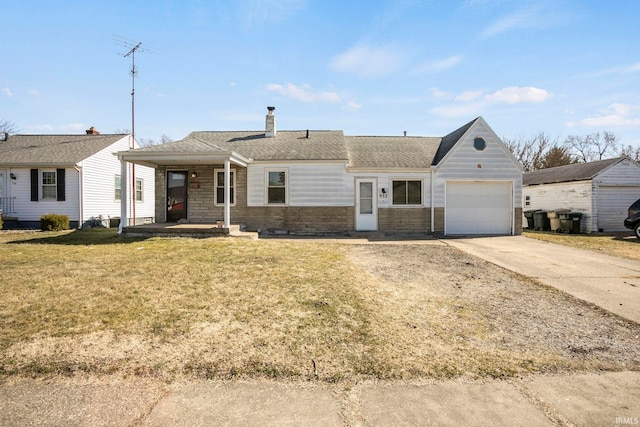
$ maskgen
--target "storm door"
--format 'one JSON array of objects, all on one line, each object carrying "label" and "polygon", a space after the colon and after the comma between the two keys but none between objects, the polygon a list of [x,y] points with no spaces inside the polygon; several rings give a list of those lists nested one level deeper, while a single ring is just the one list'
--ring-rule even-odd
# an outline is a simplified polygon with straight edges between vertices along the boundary
[{"label": "storm door", "polygon": [[187,206],[188,184],[188,175],[187,171],[167,171],[167,209],[166,214],[167,222],[177,222],[187,219]]},{"label": "storm door", "polygon": [[377,196],[375,192],[376,179],[356,179],[356,216],[355,220],[356,224],[356,230],[361,231],[374,231],[378,229],[377,218]]}]

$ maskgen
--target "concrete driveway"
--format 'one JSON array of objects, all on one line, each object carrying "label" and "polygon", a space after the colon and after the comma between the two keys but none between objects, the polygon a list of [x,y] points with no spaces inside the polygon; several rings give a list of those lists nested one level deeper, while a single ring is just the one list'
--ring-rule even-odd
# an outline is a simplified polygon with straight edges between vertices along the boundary
[{"label": "concrete driveway", "polygon": [[501,236],[497,237],[486,237],[451,239],[443,239],[447,244],[507,269],[538,280],[543,283],[553,286],[576,297],[601,307],[620,316],[640,323],[640,262],[609,256],[591,251],[581,250],[521,236]]}]

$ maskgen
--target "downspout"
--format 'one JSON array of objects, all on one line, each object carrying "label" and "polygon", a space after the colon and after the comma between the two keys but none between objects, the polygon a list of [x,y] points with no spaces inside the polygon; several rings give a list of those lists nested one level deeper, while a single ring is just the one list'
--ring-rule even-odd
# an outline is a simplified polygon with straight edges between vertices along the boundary
[{"label": "downspout", "polygon": [[435,168],[432,166],[430,167],[431,171],[431,219],[430,224],[431,222],[431,234],[435,233],[435,228],[434,223],[435,217],[434,202],[435,198],[434,196],[434,192],[435,184],[434,186],[435,178],[435,172],[436,174]]},{"label": "downspout", "polygon": [[83,227],[84,214],[83,203],[83,171],[81,162],[74,165],[75,170],[78,172],[78,196],[79,204],[78,208],[79,218],[78,229],[82,229]]}]

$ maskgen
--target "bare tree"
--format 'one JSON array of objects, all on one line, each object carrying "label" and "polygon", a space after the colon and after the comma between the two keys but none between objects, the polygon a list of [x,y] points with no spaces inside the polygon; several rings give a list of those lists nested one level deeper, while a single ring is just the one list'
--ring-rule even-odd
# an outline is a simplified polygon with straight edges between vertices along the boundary
[{"label": "bare tree", "polygon": [[0,133],[15,134],[19,132],[20,131],[18,127],[12,122],[8,120],[0,119]]},{"label": "bare tree", "polygon": [[152,139],[146,138],[141,138],[138,140],[141,147],[147,147],[155,145],[163,144],[168,142],[172,142],[172,139],[165,134],[162,134],[159,140],[157,141]]},{"label": "bare tree", "polygon": [[[529,138],[520,137],[512,139],[502,137],[505,144],[519,161],[522,164],[524,172],[531,172],[546,167],[551,167],[546,164],[559,162],[563,157],[554,157],[554,159],[548,158],[550,151],[558,147],[559,137],[553,138],[544,132],[540,132],[536,135]],[[555,150],[550,154],[557,156],[558,152]],[[572,160],[564,158],[568,163]]]},{"label": "bare tree", "polygon": [[640,146],[636,146],[629,145],[625,146],[621,146],[619,152],[620,156],[628,157],[629,158],[637,162],[640,162]]},{"label": "bare tree", "polygon": [[579,135],[570,135],[565,139],[564,143],[569,149],[572,154],[577,157],[580,162],[588,162],[605,159],[608,154],[614,154],[619,151],[616,137],[612,132],[604,131],[602,135],[598,132],[583,136]]}]

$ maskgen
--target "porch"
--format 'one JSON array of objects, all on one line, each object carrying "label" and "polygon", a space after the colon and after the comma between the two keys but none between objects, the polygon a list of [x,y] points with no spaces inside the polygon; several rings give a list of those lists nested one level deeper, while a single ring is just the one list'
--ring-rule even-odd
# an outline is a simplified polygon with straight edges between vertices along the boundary
[{"label": "porch", "polygon": [[258,239],[258,233],[244,231],[244,226],[239,224],[232,224],[228,227],[217,223],[154,223],[122,227],[122,237],[189,237],[198,238],[221,237],[233,237],[249,239]]}]

